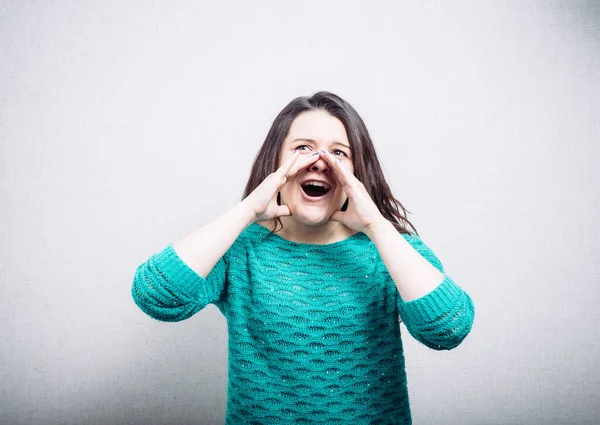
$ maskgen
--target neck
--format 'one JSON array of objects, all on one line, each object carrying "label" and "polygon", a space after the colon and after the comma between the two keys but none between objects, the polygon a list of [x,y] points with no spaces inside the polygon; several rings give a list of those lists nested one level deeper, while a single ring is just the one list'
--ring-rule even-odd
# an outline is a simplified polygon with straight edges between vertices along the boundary
[{"label": "neck", "polygon": [[[351,236],[357,232],[336,221],[329,221],[321,225],[314,226],[310,226],[300,222],[289,216],[284,217],[280,217],[283,227],[277,234],[287,240],[298,243],[317,244],[329,244],[343,240]],[[275,221],[269,222],[270,230],[274,229]]]}]

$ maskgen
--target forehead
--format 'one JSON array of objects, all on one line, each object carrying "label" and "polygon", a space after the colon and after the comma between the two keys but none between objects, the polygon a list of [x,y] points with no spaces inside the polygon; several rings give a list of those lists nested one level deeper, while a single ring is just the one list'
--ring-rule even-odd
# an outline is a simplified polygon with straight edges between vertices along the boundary
[{"label": "forehead", "polygon": [[324,142],[329,142],[336,141],[348,144],[347,134],[343,124],[339,119],[322,110],[313,110],[301,113],[295,118],[291,125],[286,139],[293,140],[296,138],[302,138],[311,139]]}]

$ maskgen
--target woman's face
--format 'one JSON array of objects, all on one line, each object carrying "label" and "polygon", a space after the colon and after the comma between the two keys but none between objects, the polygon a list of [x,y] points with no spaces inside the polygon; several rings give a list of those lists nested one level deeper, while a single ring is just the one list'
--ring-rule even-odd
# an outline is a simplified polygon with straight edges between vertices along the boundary
[{"label": "woman's face", "polygon": [[[334,212],[340,210],[347,198],[335,173],[324,159],[319,158],[316,162],[293,176],[280,190],[282,204],[289,207],[292,217],[304,224],[314,226],[322,225],[329,221]],[[354,171],[351,151],[345,128],[341,121],[323,110],[313,110],[301,113],[295,118],[283,143],[279,159],[279,166],[297,150],[303,155],[311,155],[321,150],[329,151],[337,158],[353,173]]]}]

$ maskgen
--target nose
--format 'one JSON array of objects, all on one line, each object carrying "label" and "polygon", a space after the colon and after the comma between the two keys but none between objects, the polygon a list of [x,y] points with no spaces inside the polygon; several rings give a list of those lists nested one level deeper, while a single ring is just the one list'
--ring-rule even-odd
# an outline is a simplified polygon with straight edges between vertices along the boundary
[{"label": "nose", "polygon": [[327,173],[329,168],[328,163],[323,159],[321,158],[318,160],[309,167],[309,170],[314,172],[318,172]]}]

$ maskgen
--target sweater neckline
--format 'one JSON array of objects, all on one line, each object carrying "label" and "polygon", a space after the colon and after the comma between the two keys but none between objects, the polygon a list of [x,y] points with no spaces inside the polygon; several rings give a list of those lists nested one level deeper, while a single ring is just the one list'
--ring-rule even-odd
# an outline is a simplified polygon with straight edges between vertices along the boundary
[{"label": "sweater neckline", "polygon": [[262,236],[268,236],[279,242],[290,246],[308,249],[313,248],[319,249],[330,248],[341,246],[360,238],[367,237],[363,232],[357,232],[350,236],[346,238],[339,241],[334,242],[325,244],[318,244],[297,242],[286,239],[282,237],[276,233],[271,233],[269,229],[257,223],[253,223],[250,227],[254,227]]}]

